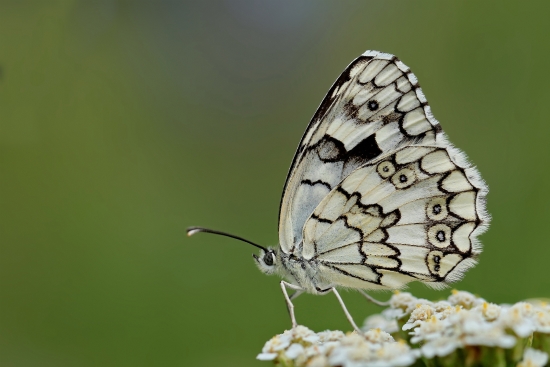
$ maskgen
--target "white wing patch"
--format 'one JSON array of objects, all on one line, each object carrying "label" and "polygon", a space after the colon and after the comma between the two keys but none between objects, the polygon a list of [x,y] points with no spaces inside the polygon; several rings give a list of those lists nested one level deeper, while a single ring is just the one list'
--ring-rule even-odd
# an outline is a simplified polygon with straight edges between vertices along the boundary
[{"label": "white wing patch", "polygon": [[474,171],[469,165],[463,166],[454,161],[446,148],[427,146],[413,146],[400,149],[355,170],[325,196],[305,224],[303,235],[302,257],[310,261],[317,261],[327,269],[326,277],[334,284],[349,287],[369,288],[400,288],[410,281],[419,280],[429,284],[450,282],[458,279],[466,269],[474,265],[481,248],[475,238],[486,228],[487,217],[482,202],[487,192],[485,186],[480,186],[478,181],[468,179]]}]

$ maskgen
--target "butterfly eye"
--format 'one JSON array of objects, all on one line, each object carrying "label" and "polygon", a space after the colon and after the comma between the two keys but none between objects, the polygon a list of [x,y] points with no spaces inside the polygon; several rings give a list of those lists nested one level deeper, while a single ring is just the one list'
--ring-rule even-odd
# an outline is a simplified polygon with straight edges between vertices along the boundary
[{"label": "butterfly eye", "polygon": [[271,252],[267,252],[264,256],[263,260],[265,264],[269,266],[273,265],[274,261],[273,257],[273,253]]}]

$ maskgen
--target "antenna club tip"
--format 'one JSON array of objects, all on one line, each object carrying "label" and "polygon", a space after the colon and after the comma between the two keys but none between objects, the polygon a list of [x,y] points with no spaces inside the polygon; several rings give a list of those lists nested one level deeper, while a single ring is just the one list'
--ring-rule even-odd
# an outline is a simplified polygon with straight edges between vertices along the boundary
[{"label": "antenna club tip", "polygon": [[200,229],[196,227],[189,227],[186,231],[188,237],[190,237],[195,234],[201,231],[200,230]]}]

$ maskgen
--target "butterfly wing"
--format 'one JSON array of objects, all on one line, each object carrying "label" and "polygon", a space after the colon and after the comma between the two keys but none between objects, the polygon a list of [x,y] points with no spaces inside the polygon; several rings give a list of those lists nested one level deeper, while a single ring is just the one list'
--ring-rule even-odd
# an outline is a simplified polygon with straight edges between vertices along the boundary
[{"label": "butterfly wing", "polygon": [[418,280],[436,286],[460,279],[464,271],[474,265],[481,248],[477,238],[487,227],[489,218],[485,210],[486,187],[475,168],[468,164],[462,153],[452,147],[413,146],[402,148],[391,154],[359,168],[351,173],[324,198],[307,221],[304,229],[303,258],[318,260],[320,273],[328,282],[336,285],[360,288],[400,288],[409,281]]},{"label": "butterfly wing", "polygon": [[355,169],[402,146],[414,144],[436,145],[437,135],[441,130],[436,120],[432,117],[430,109],[414,75],[409,68],[394,56],[374,51],[367,51],[348,66],[330,89],[314,116],[307,129],[297,150],[286,181],[280,208],[279,227],[280,248],[287,253],[294,252],[303,239],[303,228],[307,219],[324,197]]}]

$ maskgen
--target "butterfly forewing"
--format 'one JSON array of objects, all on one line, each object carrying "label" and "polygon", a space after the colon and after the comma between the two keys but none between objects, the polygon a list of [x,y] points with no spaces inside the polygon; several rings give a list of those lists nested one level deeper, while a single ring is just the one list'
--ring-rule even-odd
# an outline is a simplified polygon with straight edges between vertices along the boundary
[{"label": "butterfly forewing", "polygon": [[368,51],[350,64],[334,84],[318,109],[307,129],[299,146],[286,182],[281,205],[279,225],[280,247],[286,252],[292,252],[302,239],[303,226],[315,208],[332,189],[354,170],[380,156],[388,153],[400,146],[414,144],[436,144],[436,133],[441,130],[436,120],[432,118],[427,102],[418,85],[416,78],[405,65],[394,56],[373,51]]},{"label": "butterfly forewing", "polygon": [[319,262],[319,278],[330,284],[359,288],[400,288],[409,281],[419,280],[435,287],[459,279],[464,271],[474,265],[481,247],[475,238],[487,228],[489,218],[485,210],[486,185],[461,152],[448,142],[438,123],[433,117],[415,77],[408,68],[394,56],[368,50],[347,68],[331,88],[306,130],[294,159],[284,190],[279,219],[280,244],[282,251]]}]

